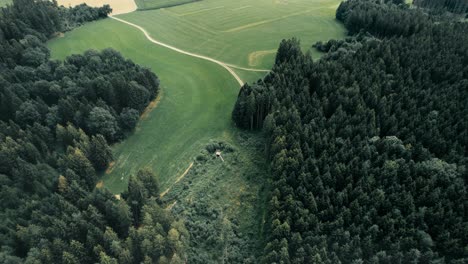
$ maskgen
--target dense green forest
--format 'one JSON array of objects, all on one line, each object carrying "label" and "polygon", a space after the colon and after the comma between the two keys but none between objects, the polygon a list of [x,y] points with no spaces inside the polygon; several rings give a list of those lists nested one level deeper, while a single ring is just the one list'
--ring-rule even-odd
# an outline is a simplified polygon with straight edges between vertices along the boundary
[{"label": "dense green forest", "polygon": [[184,250],[188,235],[183,223],[177,221],[167,212],[160,207],[158,181],[150,171],[143,170],[130,178],[128,189],[121,197],[116,197],[105,189],[95,188],[98,172],[104,170],[113,158],[108,144],[125,138],[134,128],[142,112],[151,100],[157,96],[159,89],[159,79],[151,71],[123,58],[119,53],[113,50],[89,51],[82,55],[73,55],[62,61],[50,60],[45,41],[85,22],[107,17],[111,10],[109,6],[94,9],[83,4],[73,8],[58,7],[54,1],[13,0],[13,4],[1,9],[0,16],[0,217],[0,263],[118,263],[182,263],[185,257]]},{"label": "dense green forest", "polygon": [[426,8],[433,9],[441,11],[448,11],[450,12],[463,14],[464,13],[468,13],[468,1],[464,0],[414,0],[413,2],[416,6]]},{"label": "dense green forest", "polygon": [[302,53],[298,39],[285,40],[281,43],[272,72],[263,79],[242,88],[232,114],[233,121],[240,127],[252,130],[261,128],[268,142],[265,148],[272,172],[273,185],[269,207],[270,212],[265,233],[268,238],[263,255],[263,262],[269,263],[468,263],[468,198],[466,189],[468,156],[468,24],[445,19],[441,21],[418,10],[390,2],[359,0],[348,0],[340,5],[336,14],[338,20],[342,21],[352,36],[344,40],[316,44],[319,49],[328,52],[321,60],[314,62],[309,55]]}]

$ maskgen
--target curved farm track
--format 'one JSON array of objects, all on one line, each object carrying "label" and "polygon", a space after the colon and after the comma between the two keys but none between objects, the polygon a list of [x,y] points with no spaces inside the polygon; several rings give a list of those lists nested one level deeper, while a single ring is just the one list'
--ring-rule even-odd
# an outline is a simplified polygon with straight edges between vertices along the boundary
[{"label": "curved farm track", "polygon": [[230,64],[202,55],[186,51],[173,46],[154,39],[150,36],[148,32],[142,27],[138,25],[120,18],[115,17],[111,16],[109,17],[118,21],[129,25],[138,29],[143,32],[146,38],[151,42],[157,45],[159,45],[177,52],[183,54],[193,57],[198,58],[212,62],[222,67],[228,71],[236,80],[240,86],[244,85],[244,81],[239,77],[233,69],[238,69],[247,71],[262,72],[269,72],[269,70],[259,69],[246,68]]}]

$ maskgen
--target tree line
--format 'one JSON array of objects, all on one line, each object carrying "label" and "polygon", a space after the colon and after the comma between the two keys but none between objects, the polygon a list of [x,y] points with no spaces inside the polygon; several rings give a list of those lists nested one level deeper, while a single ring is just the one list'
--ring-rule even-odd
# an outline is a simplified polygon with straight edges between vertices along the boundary
[{"label": "tree line", "polygon": [[281,42],[272,72],[263,79],[242,88],[232,114],[235,124],[246,129],[262,129],[267,141],[266,154],[270,163],[273,184],[265,233],[267,240],[263,254],[263,263],[463,263],[468,261],[466,251],[468,227],[467,213],[468,203],[466,186],[468,158],[468,111],[466,99],[468,95],[468,24],[454,21],[433,22],[433,18],[419,11],[396,6],[392,3],[357,0],[348,0],[340,5],[336,15],[355,36],[343,40],[320,44],[329,52],[315,63],[308,54],[303,54],[297,39],[285,40]]},{"label": "tree line", "polygon": [[465,0],[413,0],[413,4],[419,7],[432,9],[442,11],[447,11],[461,14],[468,13],[468,2]]},{"label": "tree line", "polygon": [[130,177],[128,188],[119,199],[104,188],[96,188],[97,173],[105,170],[113,159],[109,144],[124,139],[135,127],[142,112],[159,91],[159,79],[151,71],[124,58],[116,50],[88,51],[81,55],[72,55],[61,61],[51,60],[45,41],[63,31],[71,29],[85,22],[106,17],[111,10],[109,6],[94,8],[83,5],[71,8],[58,7],[56,2],[35,0],[13,0],[12,4],[0,10],[0,220],[0,263],[183,263],[185,259],[184,249],[189,236],[182,222],[178,221],[160,206],[158,178],[149,171],[143,170]]}]

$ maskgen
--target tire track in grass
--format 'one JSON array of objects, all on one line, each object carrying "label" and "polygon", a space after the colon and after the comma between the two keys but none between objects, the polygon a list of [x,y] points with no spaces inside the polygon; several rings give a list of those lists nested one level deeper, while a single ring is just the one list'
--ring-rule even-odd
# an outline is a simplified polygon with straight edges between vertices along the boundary
[{"label": "tire track in grass", "polygon": [[192,162],[189,166],[184,172],[181,176],[179,176],[173,184],[163,192],[160,194],[160,198],[164,197],[170,190],[172,187],[173,186],[176,184],[186,176],[194,164],[194,162]]},{"label": "tire track in grass", "polygon": [[146,38],[153,43],[183,54],[197,58],[209,61],[219,65],[228,71],[236,80],[240,86],[244,86],[244,81],[238,76],[232,68],[234,68],[249,71],[254,71],[269,72],[269,70],[257,69],[244,68],[239,66],[234,65],[225,63],[221,61],[202,55],[194,53],[189,52],[175,47],[157,40],[153,39],[146,30],[142,27],[138,25],[120,18],[112,16],[108,16],[113,19],[131,26],[136,28],[143,32]]}]

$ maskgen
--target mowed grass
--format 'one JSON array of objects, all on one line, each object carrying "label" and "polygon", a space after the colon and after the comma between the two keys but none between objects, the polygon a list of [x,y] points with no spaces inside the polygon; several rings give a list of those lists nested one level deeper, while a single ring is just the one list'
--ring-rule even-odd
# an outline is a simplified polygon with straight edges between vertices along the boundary
[{"label": "mowed grass", "polygon": [[139,10],[157,9],[160,8],[175,6],[193,2],[196,1],[201,1],[199,0],[134,0],[137,5]]},{"label": "mowed grass", "polygon": [[233,77],[224,69],[213,63],[177,53],[149,42],[140,31],[110,18],[101,21],[90,23],[49,42],[53,58],[61,59],[73,53],[81,53],[88,49],[101,49],[110,47],[119,51],[126,57],[141,65],[151,68],[159,77],[162,85],[161,94],[162,98],[156,108],[151,111],[148,116],[140,121],[134,134],[124,141],[114,146],[115,163],[108,174],[103,175],[104,186],[113,192],[118,193],[126,189],[129,176],[136,173],[139,169],[147,167],[152,169],[159,178],[163,189],[169,187],[178,175],[182,174],[202,147],[212,138],[229,138],[233,128],[231,122],[230,115],[239,90],[239,86]]},{"label": "mowed grass", "polygon": [[[182,49],[212,57],[228,63],[251,68],[271,68],[279,42],[283,39],[298,37],[301,41],[304,51],[309,50],[312,44],[321,40],[338,39],[343,37],[345,33],[344,27],[334,18],[336,9],[341,0],[240,0],[236,1],[228,0],[204,0],[202,1],[174,7],[147,11],[142,11],[121,15],[119,17],[144,27],[154,38]],[[312,55],[316,58],[320,57],[318,53],[312,49]]]}]

